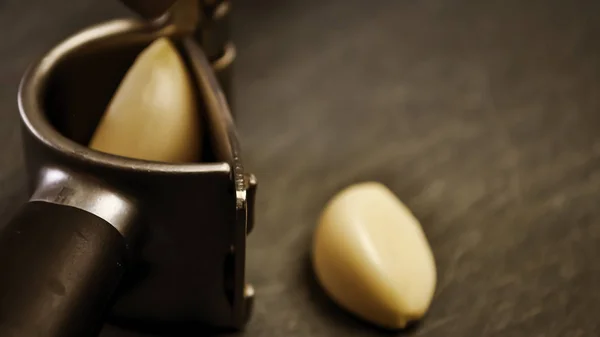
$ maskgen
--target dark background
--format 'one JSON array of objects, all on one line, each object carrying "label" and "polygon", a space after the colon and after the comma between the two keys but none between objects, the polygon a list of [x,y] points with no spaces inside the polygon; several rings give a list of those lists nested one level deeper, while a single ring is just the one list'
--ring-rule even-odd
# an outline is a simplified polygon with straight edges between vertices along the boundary
[{"label": "dark background", "polygon": [[[567,337],[600,335],[600,166],[600,1],[442,1],[436,0],[400,1],[333,0],[329,1],[234,1],[234,31],[238,52],[236,83],[238,125],[248,167],[259,177],[257,226],[249,241],[248,274],[258,293],[254,315],[244,336],[395,336],[355,320],[330,303],[315,284],[308,260],[312,232],[321,207],[336,191],[353,182],[375,179],[388,185],[420,218],[436,257],[439,276],[436,296],[427,318],[414,330],[396,335],[456,337],[474,336]],[[105,19],[130,14],[115,1],[82,0],[16,1],[0,1],[0,218],[4,223],[25,197],[16,100],[18,81],[27,65],[61,39],[83,27]],[[135,335],[106,327],[102,337]]]}]

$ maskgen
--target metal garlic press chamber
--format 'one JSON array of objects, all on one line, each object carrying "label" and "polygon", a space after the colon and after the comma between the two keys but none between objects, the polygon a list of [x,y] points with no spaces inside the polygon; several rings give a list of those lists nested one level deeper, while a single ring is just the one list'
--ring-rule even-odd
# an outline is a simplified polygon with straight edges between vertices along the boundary
[{"label": "metal garlic press chamber", "polygon": [[[246,237],[252,229],[256,179],[245,171],[231,111],[231,81],[235,50],[229,34],[230,3],[226,1],[193,0],[165,1],[124,1],[137,15],[95,25],[77,33],[55,46],[28,70],[21,84],[19,99],[24,147],[31,198],[7,227],[0,238],[0,336],[86,336],[97,333],[104,322],[112,322],[134,329],[158,325],[179,325],[231,329],[241,329],[249,317],[254,291],[245,278]],[[124,76],[142,50],[160,37],[168,37],[174,44],[185,62],[194,86],[203,128],[202,159],[200,163],[174,164],[138,160],[97,152],[85,146]]]}]

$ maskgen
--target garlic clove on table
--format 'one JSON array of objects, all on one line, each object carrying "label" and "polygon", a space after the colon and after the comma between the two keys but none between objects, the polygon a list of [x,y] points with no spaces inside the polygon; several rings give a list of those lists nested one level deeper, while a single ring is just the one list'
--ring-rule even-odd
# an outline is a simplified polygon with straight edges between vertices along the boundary
[{"label": "garlic clove on table", "polygon": [[161,38],[156,40],[142,51],[124,77],[92,137],[89,146],[95,150],[131,158],[162,162],[181,163],[198,161],[200,156],[201,135],[199,114],[197,110],[193,87],[186,67],[178,52],[167,38]]},{"label": "garlic clove on table", "polygon": [[333,300],[343,307],[361,318],[386,328],[393,329],[404,328],[409,322],[417,320],[424,316],[430,305],[435,290],[436,280],[436,270],[434,257],[423,231],[418,221],[390,190],[378,183],[368,182],[351,186],[340,192],[328,203],[322,213],[314,236],[312,257],[314,269],[318,280]]}]

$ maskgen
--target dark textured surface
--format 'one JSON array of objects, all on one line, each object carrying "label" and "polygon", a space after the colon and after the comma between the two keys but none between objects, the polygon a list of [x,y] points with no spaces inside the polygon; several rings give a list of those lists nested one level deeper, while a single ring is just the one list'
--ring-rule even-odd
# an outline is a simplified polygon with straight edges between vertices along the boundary
[{"label": "dark textured surface", "polygon": [[[428,317],[415,329],[397,335],[436,336],[576,337],[600,335],[600,264],[595,262],[600,254],[600,86],[599,3],[594,1],[376,1],[332,1],[237,1],[235,31],[239,54],[236,83],[239,126],[248,166],[260,178],[256,229],[250,240],[248,273],[258,292],[254,317],[246,329],[245,336],[394,336],[348,317],[327,300],[313,281],[308,261],[311,233],[321,207],[337,190],[355,181],[381,180],[400,196],[421,220],[437,260],[440,284]],[[0,217],[5,219],[25,197],[15,101],[18,80],[27,64],[59,39],[93,22],[126,13],[115,1],[9,1],[1,1],[0,88]],[[102,337],[138,336],[107,326]]]}]

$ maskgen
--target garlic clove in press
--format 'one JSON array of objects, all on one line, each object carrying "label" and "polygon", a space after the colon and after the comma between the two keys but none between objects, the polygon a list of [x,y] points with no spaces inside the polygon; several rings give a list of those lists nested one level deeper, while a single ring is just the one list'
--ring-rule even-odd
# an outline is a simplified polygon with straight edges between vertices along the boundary
[{"label": "garlic clove in press", "polygon": [[192,84],[186,67],[177,50],[167,38],[161,38],[156,40],[143,50],[125,76],[118,88],[93,135],[89,145],[92,149],[125,157],[154,161],[176,163],[195,162],[199,160],[201,140],[200,120]]}]

